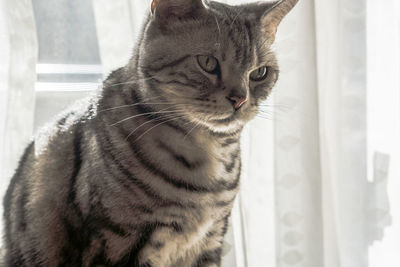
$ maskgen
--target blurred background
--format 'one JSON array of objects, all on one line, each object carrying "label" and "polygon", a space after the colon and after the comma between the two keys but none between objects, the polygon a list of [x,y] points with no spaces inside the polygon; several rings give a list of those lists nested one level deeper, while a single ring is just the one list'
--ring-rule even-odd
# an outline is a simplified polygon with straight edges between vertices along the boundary
[{"label": "blurred background", "polygon": [[[264,104],[259,116],[245,130],[242,143],[244,167],[241,190],[232,217],[232,223],[225,247],[224,267],[383,267],[400,267],[400,6],[400,0],[301,0],[280,26],[274,49],[277,53],[282,71],[280,79],[271,96]],[[96,92],[110,71],[126,64],[132,53],[141,24],[150,7],[150,0],[0,0],[0,196],[4,194],[22,151],[37,130],[75,100]],[[236,4],[253,1],[230,0],[221,2]]]}]

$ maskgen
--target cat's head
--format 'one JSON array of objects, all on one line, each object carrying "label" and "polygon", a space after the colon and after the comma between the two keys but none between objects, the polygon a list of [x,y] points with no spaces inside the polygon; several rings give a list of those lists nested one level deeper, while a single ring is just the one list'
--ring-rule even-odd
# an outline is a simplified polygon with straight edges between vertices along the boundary
[{"label": "cat's head", "polygon": [[267,98],[278,77],[279,71],[275,56],[271,49],[279,23],[299,0],[285,0],[232,6],[216,2],[204,2],[200,0],[153,0],[151,7],[151,14],[145,27],[139,49],[138,67],[146,89],[146,98],[158,96],[158,100],[168,104],[164,110],[176,111],[187,119],[202,126],[217,132],[235,131],[256,115],[260,103]]}]

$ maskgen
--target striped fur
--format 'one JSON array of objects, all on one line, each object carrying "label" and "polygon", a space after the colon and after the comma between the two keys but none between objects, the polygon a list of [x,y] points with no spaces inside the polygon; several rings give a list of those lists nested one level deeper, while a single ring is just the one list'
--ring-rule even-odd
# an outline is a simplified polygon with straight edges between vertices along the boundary
[{"label": "striped fur", "polygon": [[[241,164],[240,153],[240,135],[245,123],[255,116],[260,102],[266,99],[278,76],[276,59],[270,50],[271,36],[265,34],[269,25],[264,23],[266,16],[281,6],[288,12],[287,5],[275,5],[271,3],[231,6],[211,2],[204,6],[200,0],[162,0],[153,2],[152,13],[147,18],[134,56],[127,66],[113,72],[107,79],[99,96],[82,101],[61,116],[54,125],[43,130],[26,149],[4,199],[5,210],[4,266],[220,266],[222,245],[234,199],[239,189]],[[214,74],[205,73],[195,60],[197,55],[211,55],[219,60],[220,70]],[[249,81],[249,73],[262,66],[268,66],[268,76],[262,82]],[[245,94],[249,100],[239,109],[233,108],[229,98],[234,94]]]}]

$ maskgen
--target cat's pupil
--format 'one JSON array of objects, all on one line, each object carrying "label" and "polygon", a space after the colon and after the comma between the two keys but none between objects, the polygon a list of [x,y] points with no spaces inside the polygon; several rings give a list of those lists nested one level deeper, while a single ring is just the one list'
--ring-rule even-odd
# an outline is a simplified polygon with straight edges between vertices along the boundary
[{"label": "cat's pupil", "polygon": [[250,79],[253,81],[261,81],[265,79],[267,77],[268,73],[268,68],[264,66],[264,67],[259,68],[251,73],[250,75]]}]

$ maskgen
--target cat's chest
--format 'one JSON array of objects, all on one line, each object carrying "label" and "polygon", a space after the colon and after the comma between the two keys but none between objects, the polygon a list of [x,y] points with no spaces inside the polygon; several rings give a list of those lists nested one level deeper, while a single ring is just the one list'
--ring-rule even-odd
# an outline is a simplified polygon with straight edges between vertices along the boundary
[{"label": "cat's chest", "polygon": [[[222,139],[218,140],[208,139],[203,136],[192,141],[184,140],[186,141],[176,140],[176,144],[171,144],[170,146],[175,148],[176,153],[172,156],[171,153],[159,153],[166,159],[170,159],[163,164],[168,164],[175,163],[175,171],[177,175],[184,174],[189,181],[193,176],[199,182],[203,180],[229,180],[235,176],[236,171],[239,167],[240,159],[240,146],[239,142],[235,142],[229,143],[229,139]],[[161,149],[160,152],[164,152]]]},{"label": "cat's chest", "polygon": [[194,192],[205,191],[209,190],[210,192],[223,191],[224,184],[228,186],[228,190],[230,190],[229,185],[236,180],[240,171],[240,145],[238,140],[233,138],[211,139],[203,135],[196,135],[192,138],[183,139],[178,136],[167,136],[157,135],[150,141],[148,146],[144,147],[150,161],[160,170],[157,174],[163,173],[170,178],[169,181],[174,183],[179,192],[183,190],[183,184],[187,185],[186,188]]}]

